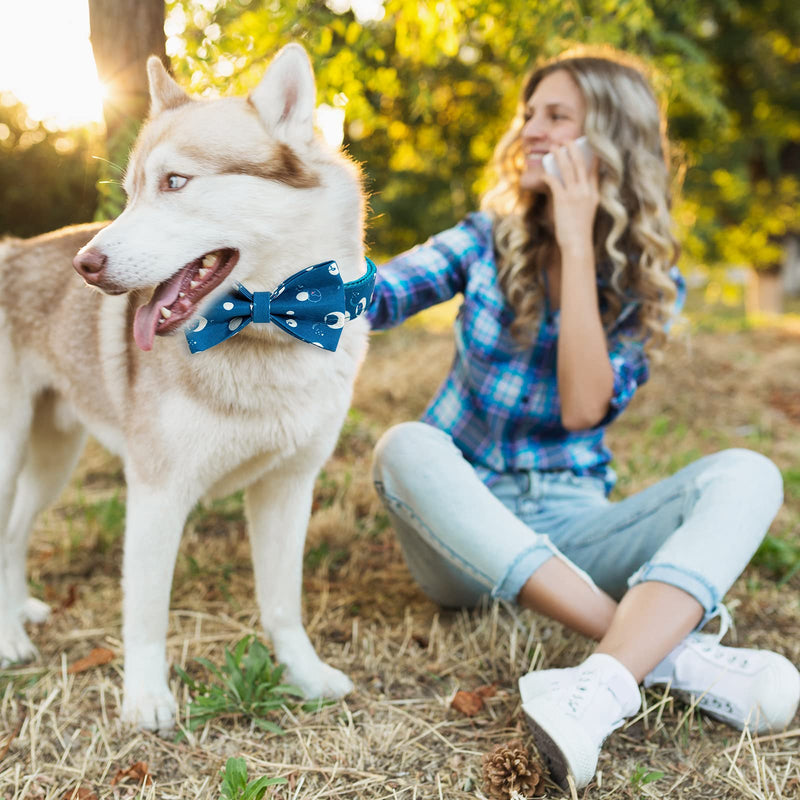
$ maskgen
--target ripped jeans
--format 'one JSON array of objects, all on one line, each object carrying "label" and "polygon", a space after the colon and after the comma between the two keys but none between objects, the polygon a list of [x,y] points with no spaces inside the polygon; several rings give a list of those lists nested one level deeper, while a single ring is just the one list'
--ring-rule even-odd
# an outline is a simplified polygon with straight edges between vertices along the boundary
[{"label": "ripped jeans", "polygon": [[731,449],[701,458],[676,474],[620,502],[607,500],[602,480],[571,473],[529,471],[504,475],[489,488],[484,484],[445,432],[421,422],[406,422],[389,429],[376,445],[372,477],[393,523],[411,573],[429,597],[444,607],[473,607],[487,594],[514,603],[524,583],[547,560],[556,556],[617,600],[628,588],[645,581],[656,581],[677,586],[698,600],[706,612],[700,627],[717,613],[718,604],[754,554],[782,503],[782,476],[768,458],[746,449]]}]

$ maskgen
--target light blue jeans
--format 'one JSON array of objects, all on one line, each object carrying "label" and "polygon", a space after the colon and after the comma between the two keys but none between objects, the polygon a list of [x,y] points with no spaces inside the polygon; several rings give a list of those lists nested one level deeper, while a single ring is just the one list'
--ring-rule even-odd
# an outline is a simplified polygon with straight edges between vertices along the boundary
[{"label": "light blue jeans", "polygon": [[607,500],[601,479],[577,476],[571,472],[524,472],[504,475],[488,489],[446,433],[424,423],[408,422],[389,429],[378,442],[374,453],[373,479],[397,533],[410,571],[429,597],[444,607],[472,607],[488,594],[514,603],[524,583],[547,560],[556,556],[617,600],[632,586],[645,581],[657,581],[677,586],[696,598],[706,611],[701,626],[716,613],[720,601],[752,557],[782,503],[783,488],[780,470],[765,456],[743,449],[731,449],[703,458],[666,479],[618,503]]}]

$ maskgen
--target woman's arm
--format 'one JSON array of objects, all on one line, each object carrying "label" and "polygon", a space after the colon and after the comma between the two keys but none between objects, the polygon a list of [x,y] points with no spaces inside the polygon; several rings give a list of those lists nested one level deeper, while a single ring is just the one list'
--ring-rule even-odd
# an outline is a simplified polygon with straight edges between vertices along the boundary
[{"label": "woman's arm", "polygon": [[614,377],[599,308],[592,232],[599,199],[597,164],[588,170],[574,142],[554,154],[564,180],[546,174],[545,179],[551,191],[556,239],[560,252],[560,324],[557,363],[557,377],[561,407],[562,424],[569,430],[582,430],[597,425],[607,414],[614,390]]},{"label": "woman's arm", "polygon": [[606,416],[614,389],[614,377],[599,309],[593,252],[581,250],[562,250],[561,309],[557,364],[557,371],[562,423],[567,430],[583,430],[595,426]]},{"label": "woman's arm", "polygon": [[451,298],[456,294],[464,291],[469,265],[483,254],[487,246],[491,246],[491,223],[484,214],[472,214],[455,227],[434,236],[425,243],[391,260],[378,269],[376,285],[372,300],[367,309],[367,314],[373,329],[384,329],[398,325],[417,312]]}]

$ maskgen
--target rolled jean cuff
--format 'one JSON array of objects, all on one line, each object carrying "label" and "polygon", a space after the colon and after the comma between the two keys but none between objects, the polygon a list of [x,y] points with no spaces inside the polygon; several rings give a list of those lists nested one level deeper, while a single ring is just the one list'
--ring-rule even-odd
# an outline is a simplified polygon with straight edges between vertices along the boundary
[{"label": "rolled jean cuff", "polygon": [[720,594],[714,586],[710,584],[706,578],[698,573],[679,567],[668,564],[654,564],[646,563],[627,580],[629,588],[641,583],[649,581],[656,581],[674,586],[684,591],[696,599],[701,605],[706,613],[696,629],[701,629],[707,622],[718,614],[718,608],[721,598]]},{"label": "rolled jean cuff", "polygon": [[558,554],[556,550],[547,537],[539,536],[536,542],[518,554],[509,566],[504,574],[491,592],[492,597],[515,603],[522,588],[532,574],[548,560]]}]

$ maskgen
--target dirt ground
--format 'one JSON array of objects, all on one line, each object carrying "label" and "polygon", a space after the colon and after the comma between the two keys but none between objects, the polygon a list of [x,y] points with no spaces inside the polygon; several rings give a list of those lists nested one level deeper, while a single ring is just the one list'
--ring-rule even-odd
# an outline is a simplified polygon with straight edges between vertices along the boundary
[{"label": "dirt ground", "polygon": [[[429,601],[412,581],[369,480],[370,453],[378,437],[390,424],[418,417],[453,357],[449,333],[414,325],[374,337],[337,450],[319,479],[307,546],[304,600],[308,632],[324,659],[351,675],[357,689],[345,699],[314,712],[287,709],[273,717],[286,734],[266,733],[241,716],[218,719],[176,741],[121,727],[120,563],[124,490],[119,462],[91,442],[60,504],[40,517],[28,562],[34,593],[54,607],[50,621],[30,628],[40,660],[0,674],[0,799],[113,798],[218,798],[221,768],[230,756],[244,756],[250,777],[281,776],[289,780],[271,795],[284,800],[307,798],[484,798],[481,759],[493,746],[518,738],[530,749],[533,741],[522,721],[516,687],[517,676],[531,668],[570,665],[589,654],[592,644],[543,618],[495,604],[473,612],[443,611]],[[800,472],[800,332],[788,326],[744,330],[734,327],[680,332],[662,363],[609,435],[620,479],[615,498],[634,492],[704,454],[735,445],[756,449],[772,457],[784,473],[787,498],[765,545],[726,599],[736,622],[729,641],[777,650],[800,665],[800,569]],[[574,798],[800,798],[800,718],[784,734],[754,739],[715,722],[666,695],[647,692],[643,713],[607,741],[594,782]],[[221,665],[224,651],[246,634],[260,632],[240,498],[195,513],[187,526],[174,578],[168,647],[171,662],[198,674],[198,656]],[[478,713],[469,717],[451,706],[455,692],[493,686]],[[111,650],[111,662],[72,674],[68,668],[96,647]],[[188,691],[174,673],[170,675],[184,722]],[[142,761],[153,783],[140,784],[123,771]],[[565,794],[548,784],[548,798]]]}]

